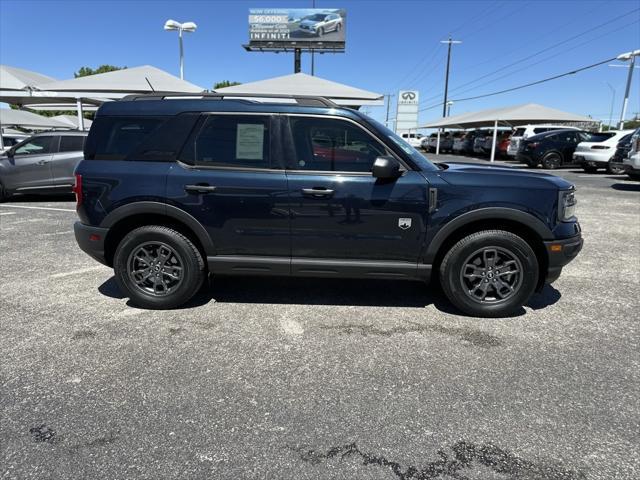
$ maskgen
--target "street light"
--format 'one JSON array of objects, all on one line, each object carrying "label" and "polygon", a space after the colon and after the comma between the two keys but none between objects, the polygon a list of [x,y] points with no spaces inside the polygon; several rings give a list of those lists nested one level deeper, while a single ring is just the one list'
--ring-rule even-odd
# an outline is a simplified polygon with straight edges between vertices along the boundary
[{"label": "street light", "polygon": [[166,21],[164,26],[164,30],[177,30],[179,35],[180,64],[180,78],[184,80],[184,70],[183,47],[183,43],[182,36],[183,32],[195,32],[197,26],[194,22],[190,22],[180,23],[174,20],[170,19]]},{"label": "street light", "polygon": [[606,82],[607,85],[610,89],[612,93],[612,98],[611,102],[609,119],[608,126],[608,130],[610,130],[613,128],[611,127],[612,123],[613,111],[614,107],[616,91],[614,87],[608,82]]},{"label": "street light", "polygon": [[617,60],[624,61],[630,61],[629,65],[629,69],[626,86],[625,93],[621,115],[619,125],[619,129],[622,130],[624,129],[624,120],[628,104],[628,99],[631,85],[633,70],[634,70],[635,62],[636,57],[640,55],[640,50],[636,50],[622,54],[617,57]]}]

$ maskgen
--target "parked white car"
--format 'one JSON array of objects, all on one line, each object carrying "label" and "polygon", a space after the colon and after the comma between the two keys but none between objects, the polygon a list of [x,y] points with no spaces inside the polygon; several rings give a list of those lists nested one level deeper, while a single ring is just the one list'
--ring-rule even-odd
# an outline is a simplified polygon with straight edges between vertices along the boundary
[{"label": "parked white car", "polygon": [[633,130],[622,130],[620,131],[612,131],[600,132],[592,134],[588,141],[585,141],[578,144],[573,154],[574,163],[580,164],[586,172],[594,172],[601,168],[609,169],[609,161],[615,153],[618,142],[625,136],[633,132]]},{"label": "parked white car", "polygon": [[623,164],[626,172],[629,177],[635,180],[640,180],[640,127],[634,133],[631,142],[631,149],[629,153],[627,158],[623,160]]},{"label": "parked white car", "polygon": [[525,125],[527,126],[516,127],[512,135],[507,150],[507,155],[512,157],[516,156],[520,145],[520,141],[534,135],[554,130],[565,129],[576,130],[580,130],[579,128],[556,125]]},{"label": "parked white car", "polygon": [[422,134],[418,133],[410,133],[406,132],[401,134],[401,137],[406,141],[413,147],[417,149],[422,147],[421,143],[422,139],[424,136]]}]

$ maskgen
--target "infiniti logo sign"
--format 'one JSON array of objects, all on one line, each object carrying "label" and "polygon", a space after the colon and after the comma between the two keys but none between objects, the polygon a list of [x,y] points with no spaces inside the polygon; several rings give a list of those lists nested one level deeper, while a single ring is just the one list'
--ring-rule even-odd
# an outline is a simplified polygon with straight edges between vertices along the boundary
[{"label": "infiniti logo sign", "polygon": [[398,105],[417,105],[419,102],[419,92],[415,90],[402,90],[398,92]]},{"label": "infiniti logo sign", "polygon": [[411,91],[406,91],[408,92],[403,92],[401,96],[403,100],[414,100],[416,97],[416,93]]}]

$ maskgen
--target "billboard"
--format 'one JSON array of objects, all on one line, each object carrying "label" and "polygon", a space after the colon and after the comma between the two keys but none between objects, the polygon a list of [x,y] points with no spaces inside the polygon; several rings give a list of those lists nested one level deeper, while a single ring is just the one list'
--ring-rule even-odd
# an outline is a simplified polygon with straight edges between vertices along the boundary
[{"label": "billboard", "polygon": [[419,92],[414,90],[402,90],[398,92],[398,99],[396,119],[396,132],[405,132],[409,130],[415,130],[418,126]]},{"label": "billboard", "polygon": [[327,8],[317,9],[249,9],[249,47],[275,49],[290,49],[295,48],[319,50],[344,50],[346,25],[346,11],[342,9]]}]

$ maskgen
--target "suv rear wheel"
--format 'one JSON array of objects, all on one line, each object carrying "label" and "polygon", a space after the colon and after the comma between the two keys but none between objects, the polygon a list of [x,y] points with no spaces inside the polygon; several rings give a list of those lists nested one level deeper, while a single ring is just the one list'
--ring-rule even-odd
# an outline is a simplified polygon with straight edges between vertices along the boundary
[{"label": "suv rear wheel", "polygon": [[491,230],[474,233],[457,242],[446,254],[440,267],[440,279],[445,294],[456,307],[468,314],[481,317],[500,317],[512,314],[526,303],[534,291],[537,283],[539,269],[537,259],[531,247],[520,237],[510,232],[498,230]]},{"label": "suv rear wheel", "polygon": [[177,307],[192,298],[202,285],[205,275],[204,261],[199,251],[189,239],[180,233],[168,227],[151,225],[138,228],[126,235],[117,247],[114,259],[114,268],[116,280],[121,289],[127,294],[135,305],[145,308],[156,309],[167,309]]},{"label": "suv rear wheel", "polygon": [[550,153],[543,158],[542,162],[543,168],[548,169],[554,169],[558,168],[561,164],[562,160],[559,154],[555,153]]}]

